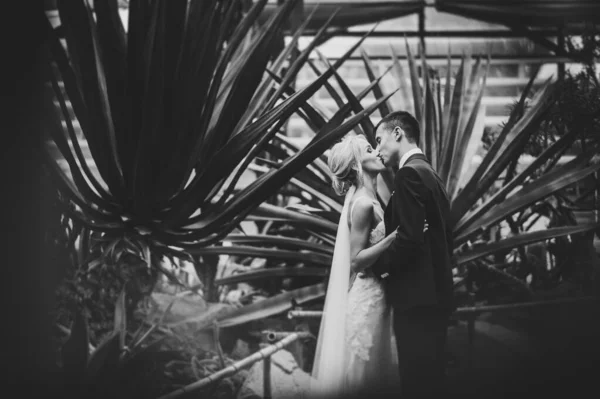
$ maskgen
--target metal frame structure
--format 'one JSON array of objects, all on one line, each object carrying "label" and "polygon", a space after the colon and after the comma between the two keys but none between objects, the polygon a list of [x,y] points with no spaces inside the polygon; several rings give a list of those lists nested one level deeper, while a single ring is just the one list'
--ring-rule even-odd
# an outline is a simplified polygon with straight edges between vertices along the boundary
[{"label": "metal frame structure", "polygon": [[[374,23],[376,18],[387,20],[409,15],[418,15],[418,30],[405,30],[401,31],[389,30],[372,32],[368,37],[377,38],[419,37],[421,51],[428,57],[425,38],[526,38],[548,50],[549,54],[542,57],[525,54],[507,56],[507,60],[517,60],[524,63],[535,62],[557,62],[559,79],[565,76],[565,62],[591,62],[595,60],[583,59],[580,54],[568,51],[565,46],[567,35],[581,36],[591,26],[600,25],[600,3],[592,0],[579,0],[575,1],[555,0],[548,1],[530,0],[515,1],[509,0],[429,0],[407,1],[343,1],[318,3],[301,1],[302,15],[306,17],[317,9],[323,11],[321,16],[319,12],[313,15],[314,26],[309,26],[304,36],[313,36],[324,19],[337,7],[345,13],[343,21],[332,20],[332,25],[323,42],[335,37],[355,37],[364,35],[364,31],[348,30],[360,20],[360,13],[364,15],[364,23]],[[489,24],[504,26],[508,29],[487,29],[444,31],[426,30],[426,9],[432,9]],[[523,18],[510,18],[510,13],[515,11],[515,7],[523,7]],[[585,21],[573,21],[580,15],[585,17]],[[495,54],[494,58],[500,61],[505,58]],[[495,16],[492,11],[497,8],[499,16]],[[383,16],[382,10],[386,10],[389,16]],[[349,23],[352,18],[356,20],[354,24]],[[270,4],[273,9],[277,4]]]},{"label": "metal frame structure", "polygon": [[[319,3],[315,0],[301,0],[292,18],[297,19],[305,19],[312,13],[312,18],[305,31],[305,36],[314,36],[323,23],[335,12],[339,11],[331,22],[331,27],[323,38],[323,42],[336,37],[351,37],[362,36],[364,32],[348,29],[358,24],[373,23],[413,15],[418,15],[418,30],[381,30],[372,32],[368,37],[375,38],[386,38],[418,37],[423,54],[427,54],[425,38],[526,38],[550,51],[548,55],[542,57],[525,54],[506,56],[507,60],[521,60],[526,63],[551,59],[558,64],[559,77],[564,75],[564,62],[589,62],[593,60],[583,60],[579,54],[567,51],[565,47],[567,35],[581,35],[586,31],[586,27],[600,25],[600,1],[590,0],[546,0],[419,0],[387,1],[327,1]],[[508,30],[496,29],[452,30],[430,30],[426,28],[426,9],[431,9],[484,23],[505,26]],[[517,4],[524,9],[524,15],[531,19],[524,23],[524,18],[509,19],[506,14]],[[276,8],[282,0],[271,0],[267,5],[263,13],[265,20]],[[484,12],[477,9],[485,7],[502,9],[503,13],[498,17],[489,15],[490,11]],[[57,6],[55,0],[45,0],[45,12],[53,12]],[[580,14],[585,16],[588,20],[573,24],[573,17],[579,14],[571,10],[581,8]],[[554,25],[550,24],[560,20],[560,10],[565,10],[564,21]],[[127,9],[127,1],[119,1],[119,7]],[[299,21],[290,21],[289,27],[299,26]],[[501,60],[505,58],[501,55],[495,55],[494,59]],[[541,9],[539,18],[531,17]],[[289,29],[287,34],[293,33]]]}]

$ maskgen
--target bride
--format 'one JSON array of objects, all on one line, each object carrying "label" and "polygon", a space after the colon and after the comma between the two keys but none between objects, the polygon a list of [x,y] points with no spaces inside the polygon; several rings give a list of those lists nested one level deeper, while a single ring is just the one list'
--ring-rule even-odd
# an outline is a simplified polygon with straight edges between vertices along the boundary
[{"label": "bride", "polygon": [[396,233],[386,236],[383,220],[383,210],[377,199],[377,175],[386,168],[379,154],[362,135],[350,135],[332,147],[328,162],[332,174],[334,190],[340,195],[346,195],[339,223],[323,316],[320,327],[312,374],[309,396],[321,398],[361,396],[361,392],[368,392],[369,396],[390,390],[399,383],[396,346],[393,342],[392,316],[390,307],[386,304],[383,287],[369,269],[394,238]]}]

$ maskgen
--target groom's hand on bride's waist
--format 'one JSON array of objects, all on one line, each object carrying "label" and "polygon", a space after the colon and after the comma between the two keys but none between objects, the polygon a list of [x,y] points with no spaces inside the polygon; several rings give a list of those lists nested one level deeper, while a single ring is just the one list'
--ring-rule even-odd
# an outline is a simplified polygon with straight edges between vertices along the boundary
[{"label": "groom's hand on bride's waist", "polygon": [[389,275],[389,266],[381,263],[378,261],[370,267],[372,271],[374,276],[379,279],[384,279],[388,277]]},{"label": "groom's hand on bride's waist", "polygon": [[360,278],[364,278],[370,275],[377,278],[384,279],[390,276],[388,272],[385,272],[380,274],[373,271],[371,271],[371,272],[367,274],[362,272],[358,274],[359,279]]},{"label": "groom's hand on bride's waist", "polygon": [[371,268],[373,267],[369,267],[360,272],[357,273],[357,277],[359,278],[363,278],[372,277],[377,278],[382,277]]}]

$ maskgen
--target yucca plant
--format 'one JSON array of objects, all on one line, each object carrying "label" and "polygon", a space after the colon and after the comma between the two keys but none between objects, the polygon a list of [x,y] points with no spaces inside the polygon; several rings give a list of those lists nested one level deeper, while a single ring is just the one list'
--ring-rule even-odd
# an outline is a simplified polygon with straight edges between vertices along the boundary
[{"label": "yucca plant", "polygon": [[[544,230],[531,229],[549,198],[597,171],[600,166],[594,156],[598,143],[592,143],[590,149],[564,165],[556,166],[560,158],[571,147],[581,132],[573,130],[561,136],[553,136],[547,148],[522,170],[518,169],[519,158],[540,128],[556,98],[556,85],[547,80],[532,96],[532,85],[537,76],[535,72],[504,126],[478,166],[470,174],[465,165],[474,153],[468,153],[485,85],[486,71],[479,58],[474,64],[470,57],[465,57],[455,77],[455,83],[451,89],[449,73],[445,87],[443,107],[441,100],[441,85],[425,74],[421,92],[417,89],[413,102],[418,103],[418,95],[422,93],[422,142],[426,152],[444,180],[452,202],[452,218],[454,226],[456,262],[460,273],[465,277],[466,266],[482,267],[515,282],[514,276],[500,269],[507,263],[527,262],[526,245],[593,230],[599,227],[597,223],[561,225]],[[412,82],[416,81],[415,63],[409,52],[409,63]],[[503,226],[510,232],[502,234],[493,234]],[[527,284],[521,280],[521,285],[527,289]]]},{"label": "yucca plant", "polygon": [[[48,75],[66,127],[62,128],[60,118],[52,113],[49,119],[49,134],[58,151],[57,157],[48,146],[45,160],[52,177],[66,200],[64,211],[81,230],[80,245],[85,250],[91,234],[104,243],[101,253],[118,261],[123,253],[133,254],[152,268],[166,272],[160,261],[165,256],[188,258],[198,249],[218,242],[254,212],[258,218],[261,212],[281,213],[319,228],[332,228],[331,224],[317,217],[261,204],[317,158],[334,142],[363,121],[385,98],[362,110],[345,103],[332,117],[323,117],[308,102],[362,42],[363,38],[333,65],[302,90],[294,91],[292,87],[295,77],[327,29],[326,23],[301,53],[294,50],[307,22],[300,26],[290,43],[280,53],[274,53],[277,41],[297,0],[286,1],[261,25],[256,24],[267,0],[257,1],[245,12],[240,1],[206,0],[176,0],[130,1],[127,32],[121,21],[116,0],[95,2],[93,11],[86,0],[57,1],[66,49],[56,30],[47,21],[48,39],[46,48],[49,65]],[[286,140],[276,136],[293,113],[309,117],[315,129],[315,137],[304,150],[281,154],[281,147],[274,144]],[[279,154],[281,162],[241,190],[235,190],[241,175],[272,153]],[[87,269],[98,264],[88,252],[82,255],[82,268]],[[87,164],[82,148],[86,141],[96,171]],[[68,104],[82,129],[83,137],[76,135]],[[59,166],[59,159],[66,160],[71,177]]]},{"label": "yucca plant", "polygon": [[[568,219],[556,219],[552,226],[544,230],[532,228],[538,219],[552,209],[552,199],[567,188],[600,169],[595,154],[598,150],[598,142],[589,143],[587,150],[562,166],[558,161],[578,138],[578,130],[566,131],[564,135],[550,137],[548,147],[526,167],[519,167],[519,159],[545,119],[556,98],[555,84],[548,80],[534,93],[532,89],[537,73],[533,75],[498,136],[487,151],[481,163],[472,171],[468,164],[481,142],[482,131],[475,131],[489,63],[466,55],[453,78],[449,58],[445,85],[422,58],[422,78],[417,74],[417,63],[407,44],[408,74],[404,71],[392,48],[392,63],[405,104],[412,104],[412,111],[421,122],[423,149],[444,180],[452,202],[452,217],[455,235],[456,287],[464,284],[468,269],[481,268],[531,294],[525,277],[512,272],[509,265],[527,262],[529,245],[596,230],[600,224],[593,222],[580,224]],[[341,207],[337,199],[324,189],[331,181],[323,170],[302,181],[294,195],[303,202],[295,208],[322,218],[323,226],[302,227],[300,217],[288,215],[282,210],[265,210],[262,221],[272,218],[262,235],[252,237],[235,234],[226,239],[233,244],[229,247],[208,247],[201,249],[201,253],[216,252],[270,259],[272,267],[235,274],[218,280],[219,285],[258,281],[269,278],[312,278],[314,282],[248,305],[220,318],[220,325],[231,326],[282,313],[293,306],[292,299],[298,304],[311,303],[325,295],[326,284],[318,281],[327,273],[331,261],[335,227]],[[376,99],[383,99],[385,91],[375,78],[373,63],[363,51],[366,72],[373,85]],[[360,109],[360,104],[342,80],[336,75],[338,86],[351,104]],[[373,124],[368,120],[363,120],[357,131],[372,141]],[[326,87],[336,101],[341,102],[342,97],[329,83]],[[383,115],[387,114],[392,107],[387,101],[377,105]],[[386,184],[379,184],[380,196],[385,203]],[[326,169],[321,159],[313,164]],[[286,143],[286,151],[299,151]],[[325,57],[321,56],[323,66],[330,65]],[[311,63],[311,68],[320,73],[316,63]],[[265,171],[278,166],[265,164]],[[309,238],[310,242],[301,242],[296,238]]]}]

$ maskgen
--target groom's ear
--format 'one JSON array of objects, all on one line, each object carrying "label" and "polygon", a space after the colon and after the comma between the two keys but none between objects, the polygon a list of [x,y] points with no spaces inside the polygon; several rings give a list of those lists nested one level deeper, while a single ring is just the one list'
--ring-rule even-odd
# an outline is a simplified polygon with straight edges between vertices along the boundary
[{"label": "groom's ear", "polygon": [[400,141],[400,140],[404,134],[404,131],[398,126],[397,125],[394,129],[393,134],[396,141]]}]

